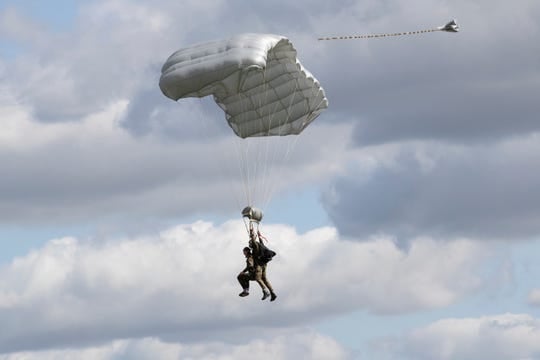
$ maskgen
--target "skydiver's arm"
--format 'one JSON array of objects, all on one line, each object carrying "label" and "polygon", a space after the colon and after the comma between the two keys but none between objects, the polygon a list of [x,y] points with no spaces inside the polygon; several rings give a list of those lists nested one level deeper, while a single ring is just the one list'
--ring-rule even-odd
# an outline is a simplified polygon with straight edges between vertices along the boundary
[{"label": "skydiver's arm", "polygon": [[239,274],[248,273],[254,269],[254,261],[252,257],[250,257],[246,259],[246,266]]}]

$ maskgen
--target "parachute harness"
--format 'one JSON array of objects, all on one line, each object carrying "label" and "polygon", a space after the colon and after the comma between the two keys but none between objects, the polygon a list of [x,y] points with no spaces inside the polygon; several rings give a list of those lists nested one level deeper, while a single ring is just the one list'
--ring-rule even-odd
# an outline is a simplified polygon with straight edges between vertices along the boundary
[{"label": "parachute harness", "polygon": [[257,231],[257,235],[261,242],[263,242],[263,241],[268,243],[268,239],[262,235],[260,231],[258,229]]}]

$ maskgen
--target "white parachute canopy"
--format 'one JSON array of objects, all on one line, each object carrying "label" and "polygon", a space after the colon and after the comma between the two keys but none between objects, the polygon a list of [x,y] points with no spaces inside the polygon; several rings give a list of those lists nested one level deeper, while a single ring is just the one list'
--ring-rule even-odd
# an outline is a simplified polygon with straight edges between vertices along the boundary
[{"label": "white parachute canopy", "polygon": [[216,102],[224,111],[229,125],[239,137],[280,136],[298,134],[316,118],[328,105],[324,91],[317,80],[301,65],[292,43],[286,37],[270,34],[241,34],[228,39],[201,44],[178,50],[170,56],[163,66],[159,85],[162,91],[167,97],[176,100],[187,97],[201,97],[213,95]]}]

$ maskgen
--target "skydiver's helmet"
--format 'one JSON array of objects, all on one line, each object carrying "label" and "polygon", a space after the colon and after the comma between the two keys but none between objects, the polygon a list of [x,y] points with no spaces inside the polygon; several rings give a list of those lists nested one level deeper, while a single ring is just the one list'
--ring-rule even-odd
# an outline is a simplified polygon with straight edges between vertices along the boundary
[{"label": "skydiver's helmet", "polygon": [[250,222],[254,222],[258,223],[262,220],[263,216],[263,214],[262,210],[250,206],[246,206],[242,211],[242,215],[244,218],[248,218]]}]

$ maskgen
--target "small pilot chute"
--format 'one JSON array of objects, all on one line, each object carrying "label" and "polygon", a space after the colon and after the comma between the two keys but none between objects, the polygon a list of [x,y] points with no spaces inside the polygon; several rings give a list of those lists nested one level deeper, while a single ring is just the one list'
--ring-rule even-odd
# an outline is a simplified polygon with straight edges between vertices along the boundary
[{"label": "small pilot chute", "polygon": [[452,20],[443,26],[438,27],[438,30],[442,31],[451,32],[457,32],[459,31],[459,27],[456,22],[455,20]]},{"label": "small pilot chute", "polygon": [[406,32],[390,33],[357,35],[337,36],[333,36],[321,37],[317,40],[338,40],[361,39],[365,39],[378,38],[399,36],[408,35],[415,35],[420,34],[440,31],[449,32],[453,32],[455,33],[459,31],[459,27],[455,20],[451,20],[451,21],[444,25],[436,28],[431,29],[421,30]]}]

